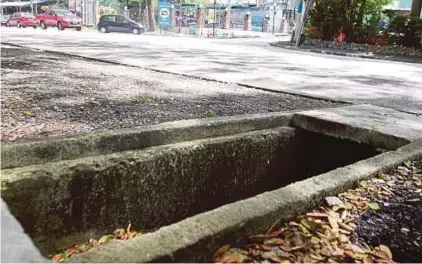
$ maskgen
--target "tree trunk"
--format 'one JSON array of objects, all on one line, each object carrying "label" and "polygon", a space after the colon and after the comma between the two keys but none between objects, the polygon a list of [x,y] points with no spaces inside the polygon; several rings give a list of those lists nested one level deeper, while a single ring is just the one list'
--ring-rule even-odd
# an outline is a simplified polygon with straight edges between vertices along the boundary
[{"label": "tree trunk", "polygon": [[149,31],[151,31],[152,32],[156,30],[155,15],[154,8],[151,0],[148,0],[147,9],[148,9],[148,13]]},{"label": "tree trunk", "polygon": [[295,46],[298,47],[301,45],[303,40],[302,35],[304,32],[305,26],[307,22],[309,16],[309,12],[314,0],[307,0],[303,5],[302,13],[303,15],[302,21],[299,25],[299,33],[297,37],[296,35],[296,42]]},{"label": "tree trunk", "polygon": [[143,11],[142,16],[143,21],[142,23],[147,31],[149,28],[148,11],[147,7],[147,3],[145,1],[145,5],[144,3],[142,10]]},{"label": "tree trunk", "polygon": [[138,14],[139,12],[138,21],[139,23],[143,24],[143,7],[142,9],[143,5],[141,1],[139,3],[139,9]]},{"label": "tree trunk", "polygon": [[412,2],[411,13],[410,11],[410,16],[419,18],[421,15],[422,4],[422,0],[413,0]]}]

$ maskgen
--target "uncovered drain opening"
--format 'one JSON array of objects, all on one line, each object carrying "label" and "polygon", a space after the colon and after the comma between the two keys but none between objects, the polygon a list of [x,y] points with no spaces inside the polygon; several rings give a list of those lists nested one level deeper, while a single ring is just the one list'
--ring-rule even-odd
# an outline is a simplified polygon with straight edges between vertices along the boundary
[{"label": "uncovered drain opening", "polygon": [[264,130],[217,138],[200,140],[119,153],[114,154],[12,169],[3,171],[2,186],[2,196],[11,210],[45,256],[74,243],[86,241],[93,235],[104,234],[124,225],[131,221],[133,228],[144,231],[151,230],[177,222],[191,216],[268,191],[274,190],[287,185],[378,154],[375,147],[288,127]]}]

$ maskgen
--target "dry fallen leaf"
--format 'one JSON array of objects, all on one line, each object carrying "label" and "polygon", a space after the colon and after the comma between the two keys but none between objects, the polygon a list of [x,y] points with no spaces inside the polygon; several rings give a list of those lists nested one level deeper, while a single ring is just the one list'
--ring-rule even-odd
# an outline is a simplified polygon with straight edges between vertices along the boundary
[{"label": "dry fallen leaf", "polygon": [[380,246],[379,244],[379,248],[381,252],[385,253],[385,254],[388,258],[388,259],[392,260],[393,256],[392,258],[392,254],[390,250],[387,246],[381,244]]},{"label": "dry fallen leaf", "polygon": [[349,241],[349,239],[346,235],[342,234],[341,234],[338,239],[340,243],[345,243]]},{"label": "dry fallen leaf", "polygon": [[315,213],[307,213],[306,216],[315,217],[320,217],[324,218],[329,216],[328,215],[324,213],[317,213],[313,212]]},{"label": "dry fallen leaf", "polygon": [[260,243],[266,240],[267,238],[268,240],[268,236],[266,235],[252,235],[254,236],[250,236],[248,239],[250,243],[251,242],[254,243],[252,242]]},{"label": "dry fallen leaf", "polygon": [[284,243],[284,240],[279,238],[270,238],[272,239],[265,240],[264,243],[266,245],[280,245]]},{"label": "dry fallen leaf", "polygon": [[101,237],[99,241],[98,240],[99,244],[106,244],[113,240],[114,238],[114,236],[112,235],[103,235],[105,236]]},{"label": "dry fallen leaf", "polygon": [[238,252],[234,252],[226,256],[224,256],[220,262],[227,263],[240,263],[245,261],[246,260],[246,256]]},{"label": "dry fallen leaf", "polygon": [[226,245],[225,245],[219,248],[214,254],[212,258],[215,262],[215,259],[221,256],[227,251],[230,249],[230,245],[228,244]]},{"label": "dry fallen leaf", "polygon": [[370,203],[369,204],[369,208],[371,208],[373,210],[379,210],[380,209],[380,205],[379,207],[378,203],[374,202]]},{"label": "dry fallen leaf", "polygon": [[92,248],[94,245],[95,244],[89,242],[81,245],[76,246],[78,250],[79,253],[82,253]]},{"label": "dry fallen leaf", "polygon": [[62,261],[63,255],[63,253],[59,253],[50,258],[54,261],[59,262],[61,259]]},{"label": "dry fallen leaf", "polygon": [[363,261],[363,263],[374,263],[374,260],[371,256],[367,255],[362,259]]},{"label": "dry fallen leaf", "polygon": [[330,216],[328,218],[329,223],[333,230],[334,228],[335,230],[339,228],[338,226],[338,222],[336,217]]}]

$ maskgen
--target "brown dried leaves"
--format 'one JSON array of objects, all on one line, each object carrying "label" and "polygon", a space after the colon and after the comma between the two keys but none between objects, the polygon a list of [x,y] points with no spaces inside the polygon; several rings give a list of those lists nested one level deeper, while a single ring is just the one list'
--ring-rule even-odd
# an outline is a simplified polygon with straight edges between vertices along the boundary
[{"label": "brown dried leaves", "polygon": [[105,235],[101,237],[98,241],[92,238],[87,242],[83,244],[77,244],[70,247],[57,254],[50,257],[51,260],[58,262],[64,262],[73,255],[80,254],[94,247],[101,245],[106,244],[114,240],[127,240],[132,238],[136,236],[141,233],[131,230],[131,225],[130,222],[126,229],[116,229],[113,233],[113,235]]}]

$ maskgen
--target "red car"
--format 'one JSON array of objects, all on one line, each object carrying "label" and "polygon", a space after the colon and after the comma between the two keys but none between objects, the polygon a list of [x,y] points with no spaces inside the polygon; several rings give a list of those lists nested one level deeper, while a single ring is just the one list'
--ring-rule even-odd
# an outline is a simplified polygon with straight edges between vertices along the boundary
[{"label": "red car", "polygon": [[81,31],[82,22],[81,18],[75,15],[68,10],[60,9],[48,9],[43,13],[37,14],[36,17],[41,28],[43,29],[47,29],[47,27],[56,27],[60,30],[64,30],[66,28],[74,28],[78,31]]},{"label": "red car", "polygon": [[36,28],[37,26],[37,21],[36,17],[32,14],[28,12],[16,12],[7,20],[6,25],[7,27],[16,26],[19,28],[24,27],[31,27]]}]

